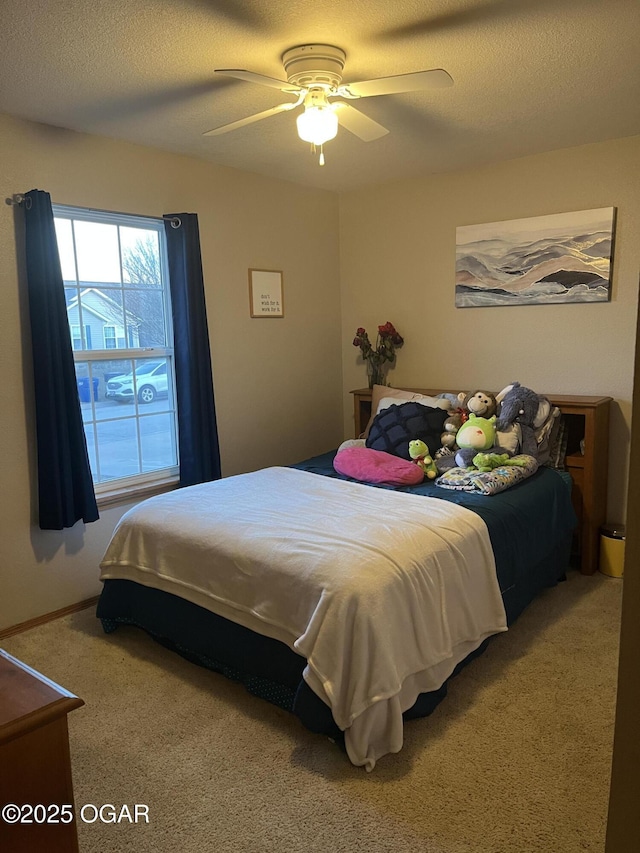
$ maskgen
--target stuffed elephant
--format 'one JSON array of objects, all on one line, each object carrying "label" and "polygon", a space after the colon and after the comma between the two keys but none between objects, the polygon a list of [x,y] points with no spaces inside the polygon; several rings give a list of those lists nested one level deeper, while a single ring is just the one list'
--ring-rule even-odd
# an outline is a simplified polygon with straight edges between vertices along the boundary
[{"label": "stuffed elephant", "polygon": [[534,430],[541,405],[546,404],[546,399],[528,388],[521,386],[519,382],[515,382],[501,399],[498,419],[496,423],[497,432],[507,431],[515,422],[519,425],[521,433],[520,453],[526,454],[537,458],[538,448]]}]

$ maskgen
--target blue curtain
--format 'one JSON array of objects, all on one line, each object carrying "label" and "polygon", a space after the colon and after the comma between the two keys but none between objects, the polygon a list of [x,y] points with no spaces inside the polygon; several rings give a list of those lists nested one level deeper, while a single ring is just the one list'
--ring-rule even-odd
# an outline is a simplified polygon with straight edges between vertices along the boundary
[{"label": "blue curtain", "polygon": [[176,386],[180,465],[180,486],[187,486],[220,478],[221,470],[213,387],[212,373],[197,215],[187,213],[166,214],[164,218],[167,246],[174,331]]},{"label": "blue curtain", "polygon": [[91,474],[79,399],[51,201],[49,193],[33,190],[26,194],[22,206],[24,210],[27,283],[32,343],[36,419],[39,521],[40,528],[48,530],[72,527],[77,521],[92,522],[99,518]]}]

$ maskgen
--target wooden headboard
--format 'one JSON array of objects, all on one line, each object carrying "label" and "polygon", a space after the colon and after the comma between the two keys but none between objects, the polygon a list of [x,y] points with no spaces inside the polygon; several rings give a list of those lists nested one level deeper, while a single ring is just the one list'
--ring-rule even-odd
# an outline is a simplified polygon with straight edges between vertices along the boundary
[{"label": "wooden headboard", "polygon": [[[573,503],[578,519],[578,527],[575,543],[580,569],[583,574],[592,574],[598,569],[599,551],[599,532],[606,519],[609,430],[609,413],[612,397],[567,395],[547,395],[552,404],[560,409],[568,429],[568,439],[565,465],[573,480]],[[359,437],[364,431],[371,414],[372,389],[366,388],[352,391],[354,398],[354,434]],[[437,389],[408,388],[404,390],[433,396],[442,392]]]}]

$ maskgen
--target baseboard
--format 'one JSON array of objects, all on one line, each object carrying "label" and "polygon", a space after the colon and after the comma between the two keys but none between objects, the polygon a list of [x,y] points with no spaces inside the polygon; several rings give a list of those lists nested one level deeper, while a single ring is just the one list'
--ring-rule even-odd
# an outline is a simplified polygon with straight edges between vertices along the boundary
[{"label": "baseboard", "polygon": [[94,597],[43,615],[4,629],[0,629],[0,640],[28,630],[35,627],[42,625],[59,618],[88,608],[98,603],[99,595]]}]

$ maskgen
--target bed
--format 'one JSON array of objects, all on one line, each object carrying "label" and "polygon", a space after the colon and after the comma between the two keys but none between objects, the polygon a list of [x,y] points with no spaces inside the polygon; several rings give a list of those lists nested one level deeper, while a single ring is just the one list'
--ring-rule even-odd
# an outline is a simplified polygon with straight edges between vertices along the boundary
[{"label": "bed", "polygon": [[427,480],[416,486],[367,485],[335,472],[335,450],[291,466],[270,468],[164,494],[144,501],[122,517],[101,564],[102,591],[97,612],[107,634],[121,625],[134,625],[188,659],[242,682],[251,692],[294,713],[307,728],[342,742],[352,763],[371,770],[382,756],[401,750],[404,720],[429,715],[446,695],[448,681],[485,648],[492,637],[505,631],[539,592],[565,578],[576,520],[568,475],[542,466],[525,480],[492,497],[463,491],[448,491]]}]

